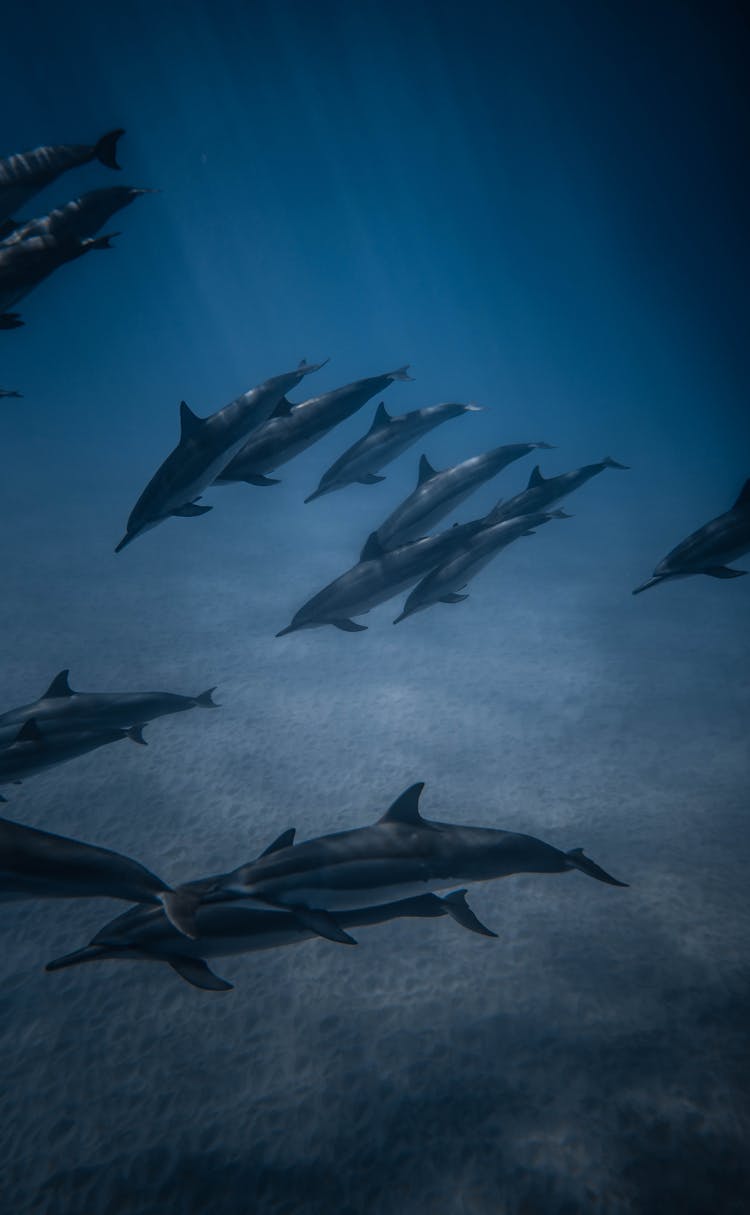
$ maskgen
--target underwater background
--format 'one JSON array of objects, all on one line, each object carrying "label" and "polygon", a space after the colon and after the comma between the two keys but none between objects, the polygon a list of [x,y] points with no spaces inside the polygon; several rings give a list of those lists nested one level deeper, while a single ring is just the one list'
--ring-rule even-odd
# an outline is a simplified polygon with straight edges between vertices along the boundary
[{"label": "underwater background", "polygon": [[[400,921],[362,932],[358,950],[323,942],[220,962],[233,993],[197,992],[163,967],[111,963],[45,975],[44,962],[81,945],[120,908],[107,900],[5,904],[2,911],[0,1208],[15,1215],[246,1215],[546,1215],[746,1212],[750,1199],[747,1020],[749,730],[748,584],[696,577],[630,596],[674,543],[731,505],[750,472],[748,393],[748,16],[742,6],[694,4],[287,2],[32,3],[3,12],[1,156],[45,143],[83,142],[123,125],[116,178],[95,164],[64,177],[24,210],[28,219],[102,184],[159,187],[108,223],[116,247],[61,270],[24,304],[25,329],[0,335],[0,382],[25,394],[2,403],[2,709],[34,700],[64,666],[75,689],[198,692],[215,683],[221,710],[160,719],[147,729],[149,748],[109,747],[8,790],[7,817],[126,852],[174,883],[241,864],[293,824],[300,838],[374,821],[406,785],[424,779],[427,816],[532,833],[565,850],[581,846],[631,888],[616,891],[580,876],[523,875],[473,888],[471,903],[500,940],[472,937],[450,921]],[[502,553],[459,607],[437,607],[392,628],[400,598],[370,613],[366,638],[327,628],[274,638],[305,599],[354,563],[364,538],[414,486],[420,450],[439,468],[498,444],[542,440],[545,476],[613,455],[631,471],[604,473],[564,504],[573,516]],[[408,363],[416,382],[392,385],[384,399],[394,413],[454,399],[488,408],[446,424],[387,470],[387,480],[302,504],[329,463],[368,428],[377,400],[279,472],[281,486],[212,488],[206,518],[169,521],[113,556],[135,498],[177,439],[180,398],[202,416],[299,359],[332,361],[291,395],[293,400]],[[526,486],[534,454],[483,488],[456,516],[468,520]]]}]

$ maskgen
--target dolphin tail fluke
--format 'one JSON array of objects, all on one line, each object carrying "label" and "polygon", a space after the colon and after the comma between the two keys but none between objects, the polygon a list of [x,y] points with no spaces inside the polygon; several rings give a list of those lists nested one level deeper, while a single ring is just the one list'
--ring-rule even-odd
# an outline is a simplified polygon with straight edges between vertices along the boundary
[{"label": "dolphin tail fluke", "polygon": [[325,366],[330,360],[330,358],[326,358],[322,362],[316,363],[310,363],[305,359],[301,360],[297,369],[300,375],[304,376],[319,370]]},{"label": "dolphin tail fluke", "polygon": [[22,327],[25,323],[17,312],[0,313],[0,329],[5,330],[9,330]]},{"label": "dolphin tail fluke", "polygon": [[194,939],[197,935],[196,915],[201,899],[200,893],[185,887],[181,887],[175,890],[164,891],[159,896],[168,920],[181,934]]},{"label": "dolphin tail fluke", "polygon": [[87,239],[82,242],[82,246],[87,250],[99,250],[112,249],[113,247],[110,242],[122,234],[119,232],[112,232],[96,237]]},{"label": "dolphin tail fluke", "polygon": [[388,378],[394,381],[406,382],[410,382],[415,379],[407,373],[410,365],[407,364],[387,374],[387,378]]},{"label": "dolphin tail fluke", "polygon": [[173,956],[166,959],[168,963],[181,978],[193,986],[203,990],[224,991],[233,989],[233,984],[221,978],[212,971],[203,959],[178,956]]},{"label": "dolphin tail fluke", "polygon": [[144,723],[142,723],[129,728],[125,732],[127,737],[133,742],[143,746],[149,745],[143,736]]},{"label": "dolphin tail fluke", "polygon": [[117,162],[116,157],[117,145],[118,141],[125,132],[125,129],[115,129],[102,136],[97,142],[94,148],[94,156],[105,166],[114,170],[120,170],[121,166]]},{"label": "dolphin tail fluke", "polygon": [[52,960],[45,965],[45,970],[49,972],[73,966],[98,959],[104,955],[106,951],[103,946],[90,945],[86,947]]},{"label": "dolphin tail fluke", "polygon": [[654,576],[642,584],[635,588],[632,592],[633,595],[637,595],[664,581],[664,576]]},{"label": "dolphin tail fluke", "polygon": [[475,933],[488,937],[497,938],[498,934],[484,926],[468,905],[466,901],[467,890],[461,889],[441,898],[440,901],[448,914],[462,927]]},{"label": "dolphin tail fluke", "polygon": [[564,853],[572,868],[576,868],[591,877],[608,884],[619,887],[627,887],[628,884],[617,880],[585,856],[582,848],[577,848]]},{"label": "dolphin tail fluke", "polygon": [[630,466],[628,466],[616,461],[612,458],[606,455],[601,462],[606,467],[621,470],[630,470]]},{"label": "dolphin tail fluke", "polygon": [[216,688],[212,687],[196,697],[196,704],[201,707],[208,708],[219,707],[213,699],[213,694]]}]

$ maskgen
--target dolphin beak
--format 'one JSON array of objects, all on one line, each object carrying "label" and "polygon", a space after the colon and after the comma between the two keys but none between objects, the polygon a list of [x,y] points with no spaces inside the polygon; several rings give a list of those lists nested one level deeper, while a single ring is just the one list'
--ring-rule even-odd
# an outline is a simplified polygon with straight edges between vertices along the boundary
[{"label": "dolphin beak", "polygon": [[486,407],[478,405],[474,403],[471,403],[464,406],[464,412],[481,412],[486,411]]},{"label": "dolphin beak", "polygon": [[650,588],[660,583],[664,580],[664,576],[654,576],[633,590],[631,594],[637,595]]},{"label": "dolphin beak", "polygon": [[275,636],[277,637],[282,637],[296,631],[300,627],[293,624],[290,625],[278,632]]},{"label": "dolphin beak", "polygon": [[137,533],[126,533],[125,535],[117,545],[114,551],[118,553],[124,549],[129,544],[135,539]]},{"label": "dolphin beak", "polygon": [[105,947],[91,945],[46,963],[45,970],[49,972],[83,963],[101,957],[106,951]]},{"label": "dolphin beak", "polygon": [[322,496],[328,492],[328,490],[320,487],[310,495],[304,500],[305,504],[309,503]]},{"label": "dolphin beak", "polygon": [[408,617],[411,613],[404,611],[402,611],[398,617],[393,620],[393,624],[395,625],[399,623]]}]

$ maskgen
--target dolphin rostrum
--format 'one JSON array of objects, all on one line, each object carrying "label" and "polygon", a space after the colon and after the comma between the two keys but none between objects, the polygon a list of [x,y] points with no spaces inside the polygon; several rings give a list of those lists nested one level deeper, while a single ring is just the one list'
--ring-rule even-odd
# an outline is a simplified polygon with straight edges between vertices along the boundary
[{"label": "dolphin rostrum", "polygon": [[373,422],[368,433],[347,449],[323,475],[317,489],[304,501],[309,503],[317,498],[354,482],[367,485],[375,484],[385,479],[378,472],[424,435],[442,423],[468,412],[480,411],[481,407],[473,404],[444,403],[396,416],[390,415],[382,401],[376,411]]},{"label": "dolphin rostrum", "polygon": [[49,235],[58,237],[71,236],[81,240],[94,236],[115,213],[129,205],[137,198],[143,195],[158,192],[150,189],[121,186],[114,186],[91,191],[41,217],[16,226],[11,234],[4,239],[1,247],[17,244],[32,236]]},{"label": "dolphin rostrum", "polygon": [[497,475],[508,465],[536,449],[549,449],[551,445],[543,442],[500,446],[441,471],[435,469],[424,454],[420,460],[417,488],[392,513],[377,530],[378,539],[385,549],[394,548],[410,540],[425,536],[439,522],[484,483]]},{"label": "dolphin rostrum", "polygon": [[485,520],[475,520],[462,525],[456,525],[434,536],[408,543],[390,551],[384,550],[375,533],[371,534],[362,550],[359,562],[311,598],[295,615],[290,625],[278,633],[278,637],[303,629],[329,624],[348,632],[362,632],[368,627],[357,623],[351,617],[363,614],[405,590],[460,549],[467,539],[484,526]]},{"label": "dolphin rostrum", "polygon": [[353,943],[336,918],[339,912],[391,902],[469,882],[491,880],[522,872],[557,873],[577,869],[609,885],[625,886],[585,856],[581,848],[564,852],[531,836],[493,828],[465,826],[425,820],[419,812],[419,798],[424,786],[421,782],[408,788],[374,825],[322,836],[266,855],[218,879],[214,889],[203,888],[195,895],[202,903],[243,898],[261,909],[292,912],[302,926],[336,942]]},{"label": "dolphin rostrum", "polygon": [[657,566],[652,577],[633,591],[634,596],[666,580],[701,574],[722,579],[737,578],[749,572],[732,568],[727,564],[750,552],[750,479],[748,479],[730,510],[707,523],[689,536],[672,550]]},{"label": "dolphin rostrum", "polygon": [[98,726],[95,722],[83,721],[75,724],[59,723],[54,718],[40,726],[34,718],[29,718],[19,728],[15,725],[4,727],[0,736],[0,784],[17,783],[50,767],[58,765],[125,738],[146,746],[140,725],[125,729]]},{"label": "dolphin rostrum", "polygon": [[0,388],[0,398],[22,398],[22,394],[16,390],[9,390]]},{"label": "dolphin rostrum", "polygon": [[608,468],[628,471],[628,466],[620,463],[607,456],[603,460],[551,478],[543,478],[538,464],[532,471],[526,490],[505,501],[501,501],[488,516],[493,522],[499,522],[534,512],[544,511],[551,505],[579,488],[592,478]]},{"label": "dolphin rostrum", "polygon": [[95,238],[80,239],[63,233],[59,235],[45,234],[35,235],[21,242],[0,244],[0,328],[6,329],[15,328],[23,324],[17,312],[9,311],[58,268],[94,250],[111,249],[110,241],[119,233],[111,233]]},{"label": "dolphin rostrum", "polygon": [[194,923],[194,900],[180,890],[173,891],[159,878],[137,862],[116,852],[0,818],[0,901],[42,898],[109,897],[136,903],[162,906],[169,920],[182,933],[191,927],[182,917],[186,907]]},{"label": "dolphin rostrum", "polygon": [[198,418],[183,400],[180,407],[181,434],[179,443],[156,472],[138,500],[128,520],[126,533],[114,551],[119,552],[139,535],[171,516],[190,517],[205,514],[212,507],[197,505],[197,500],[242,447],[251,431],[266,421],[280,400],[307,375],[319,369],[324,364],[309,364],[303,361],[296,370],[274,377],[245,393],[217,412],[206,418]]},{"label": "dolphin rostrum", "polygon": [[95,160],[112,169],[119,169],[116,159],[116,145],[124,130],[118,129],[106,133],[93,145],[64,145],[41,147],[0,160],[0,222],[13,215],[31,198],[54,181],[62,173]]},{"label": "dolphin rostrum", "polygon": [[325,436],[331,429],[349,418],[374,396],[383,391],[394,381],[411,381],[407,365],[394,371],[357,381],[295,405],[284,399],[280,402],[273,417],[247,441],[245,445],[217,479],[217,485],[240,481],[259,486],[276,485],[279,481],[266,475],[291,459]]},{"label": "dolphin rostrum", "polygon": [[84,693],[72,691],[69,682],[69,673],[66,669],[57,674],[44,694],[34,702],[9,710],[0,716],[0,728],[20,724],[32,718],[43,725],[52,720],[63,723],[69,731],[82,722],[93,723],[101,727],[125,728],[144,724],[164,715],[177,713],[197,707],[210,708],[217,707],[212,697],[214,687],[194,697],[162,692],[132,693]]},{"label": "dolphin rostrum", "polygon": [[[45,969],[56,970],[90,961],[112,959],[159,961],[169,964],[179,976],[196,987],[212,990],[229,990],[233,985],[213,974],[204,959],[255,952],[296,944],[320,936],[315,930],[304,925],[293,912],[251,908],[245,903],[219,902],[200,904],[189,924],[196,936],[190,940],[173,929],[160,909],[148,907],[134,907],[109,923],[97,933],[88,947],[50,962]],[[467,905],[463,889],[440,898],[430,893],[389,903],[337,914],[336,919],[342,930],[372,925],[407,916],[432,918],[448,915],[469,931],[492,937],[496,935],[482,924]],[[294,837],[293,829],[279,837],[263,855],[268,855],[289,847]],[[186,899],[215,879],[205,879],[180,889]]]},{"label": "dolphin rostrum", "polygon": [[461,593],[469,582],[503,549],[520,537],[536,534],[534,529],[556,518],[569,518],[562,510],[550,513],[537,513],[501,522],[482,529],[468,538],[461,550],[446,562],[430,572],[411,592],[400,615],[394,620],[394,624],[437,603],[456,604],[468,599],[468,594]]}]

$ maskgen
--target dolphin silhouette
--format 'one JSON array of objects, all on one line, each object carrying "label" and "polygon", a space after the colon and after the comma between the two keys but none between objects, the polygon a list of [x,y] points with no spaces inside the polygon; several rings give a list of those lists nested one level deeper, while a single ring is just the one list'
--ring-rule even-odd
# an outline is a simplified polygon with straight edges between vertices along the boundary
[{"label": "dolphin silhouette", "polygon": [[41,147],[0,160],[0,221],[7,219],[35,195],[58,178],[61,174],[95,160],[112,169],[120,169],[116,159],[116,144],[124,132],[122,128],[105,133],[94,145],[61,145]]},{"label": "dolphin silhouette", "polygon": [[721,579],[729,579],[744,576],[748,571],[731,568],[728,563],[738,559],[750,551],[750,479],[748,479],[730,510],[707,523],[689,536],[672,550],[657,566],[652,577],[631,592],[636,595],[664,581],[701,574]]}]

